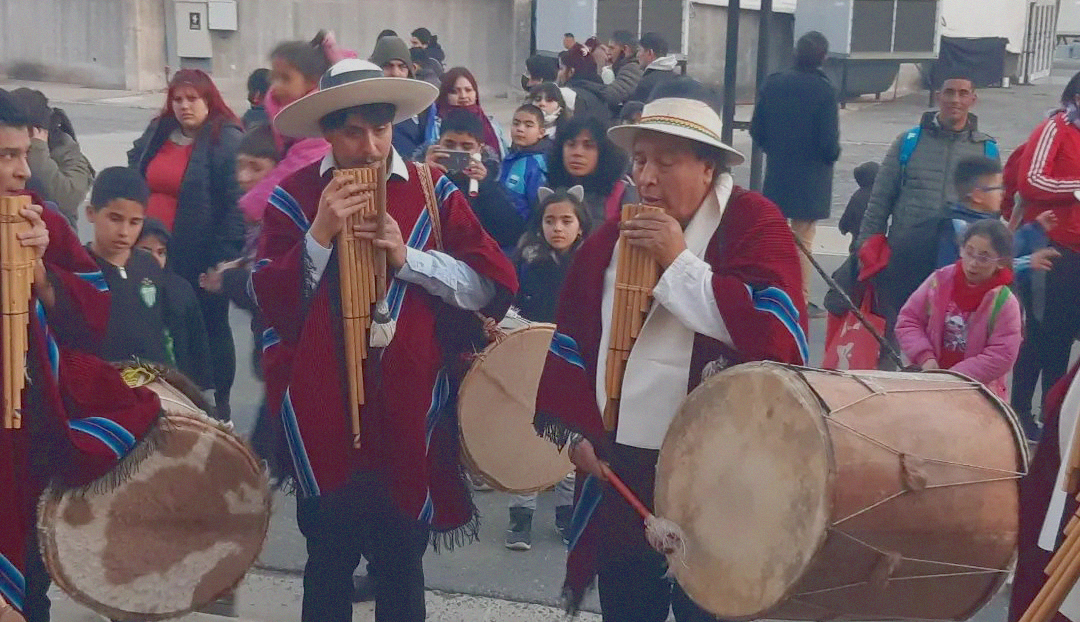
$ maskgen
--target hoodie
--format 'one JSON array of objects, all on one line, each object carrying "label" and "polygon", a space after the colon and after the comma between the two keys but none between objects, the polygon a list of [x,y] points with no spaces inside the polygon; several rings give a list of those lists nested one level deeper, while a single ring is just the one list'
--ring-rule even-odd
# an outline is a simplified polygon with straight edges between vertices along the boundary
[{"label": "hoodie", "polygon": [[627,101],[635,101],[648,102],[651,94],[657,85],[677,77],[675,70],[678,65],[678,58],[672,54],[656,59],[645,68],[643,75],[636,88]]},{"label": "hoodie", "polygon": [[512,147],[501,166],[499,182],[505,189],[516,211],[523,221],[527,222],[531,215],[531,206],[537,195],[537,190],[546,183],[547,167],[545,154],[552,144],[551,139],[545,137],[533,145],[522,148]]}]

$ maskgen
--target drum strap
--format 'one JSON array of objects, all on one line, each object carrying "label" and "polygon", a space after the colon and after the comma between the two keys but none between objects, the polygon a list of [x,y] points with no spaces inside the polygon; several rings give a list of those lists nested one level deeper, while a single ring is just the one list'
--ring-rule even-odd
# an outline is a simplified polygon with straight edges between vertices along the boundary
[{"label": "drum strap", "polygon": [[429,215],[432,226],[432,234],[435,240],[435,246],[437,251],[443,251],[443,244],[441,232],[441,222],[439,210],[439,206],[436,200],[435,190],[429,167],[422,163],[416,166],[425,198],[425,208]]}]

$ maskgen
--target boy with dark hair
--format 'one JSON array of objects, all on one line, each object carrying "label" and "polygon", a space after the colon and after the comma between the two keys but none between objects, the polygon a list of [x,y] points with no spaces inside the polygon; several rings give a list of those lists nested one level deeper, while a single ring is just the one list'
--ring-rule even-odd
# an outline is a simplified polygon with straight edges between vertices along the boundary
[{"label": "boy with dark hair", "polygon": [[[442,121],[439,141],[428,150],[426,161],[428,165],[444,172],[455,185],[464,191],[470,206],[483,227],[506,254],[512,251],[525,229],[526,221],[517,211],[498,180],[498,162],[482,162],[481,157],[484,141],[484,129],[480,119],[465,111],[451,110]],[[449,151],[466,151],[473,155],[470,163],[460,171],[448,166]]]},{"label": "boy with dark hair", "polygon": [[194,290],[188,281],[166,267],[168,255],[167,248],[171,236],[162,222],[154,218],[146,218],[136,242],[137,252],[149,254],[155,260],[159,270],[158,280],[164,300],[163,313],[165,328],[165,345],[174,366],[204,390],[204,394],[209,400],[213,386],[208,338],[204,320]]},{"label": "boy with dark hair", "polygon": [[643,71],[643,75],[637,86],[626,101],[634,101],[649,102],[653,91],[657,85],[677,77],[675,70],[679,60],[673,55],[669,55],[669,47],[667,42],[660,34],[653,32],[648,32],[642,35],[637,55],[637,59]]},{"label": "boy with dark hair", "polygon": [[269,118],[263,103],[270,89],[270,69],[260,68],[253,71],[247,79],[247,97],[250,107],[243,115],[242,122],[245,130],[249,130],[258,125],[269,125]]},{"label": "boy with dark hair", "polygon": [[86,247],[100,268],[111,292],[109,320],[102,355],[106,360],[117,361],[136,359],[165,364],[174,364],[166,346],[166,331],[161,268],[151,255],[134,247],[142,228],[149,191],[144,180],[136,171],[125,167],[110,167],[101,172],[92,189],[90,202],[86,209],[87,218],[93,228],[93,239]]},{"label": "boy with dark hair", "polygon": [[511,133],[512,145],[501,166],[499,181],[506,191],[518,215],[525,224],[531,216],[531,206],[537,195],[537,190],[546,183],[547,170],[546,154],[553,142],[546,136],[543,111],[533,104],[524,104],[516,110],[513,117]]}]

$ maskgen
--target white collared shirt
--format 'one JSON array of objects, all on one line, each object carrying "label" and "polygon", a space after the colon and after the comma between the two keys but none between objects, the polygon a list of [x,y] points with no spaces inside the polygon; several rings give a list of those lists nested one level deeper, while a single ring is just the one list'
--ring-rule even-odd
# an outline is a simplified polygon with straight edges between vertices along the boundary
[{"label": "white collared shirt", "polygon": [[[684,231],[687,247],[663,273],[653,291],[654,301],[626,363],[620,399],[616,443],[647,449],[659,449],[670,423],[688,392],[689,372],[695,333],[701,333],[729,345],[734,344],[718,307],[712,284],[713,270],[703,259],[707,246],[718,226],[733,186],[732,176],[724,173],[720,177]],[[611,337],[611,320],[618,255],[616,250],[605,273],[601,309],[602,324],[601,345],[598,353],[596,391],[599,409],[603,412],[607,400],[605,372]]]},{"label": "white collared shirt", "polygon": [[[395,278],[421,286],[431,294],[458,308],[475,311],[484,308],[494,299],[497,287],[492,280],[479,274],[467,264],[445,253],[433,250],[423,251],[407,247],[405,264],[396,272]],[[323,247],[308,231],[305,237],[305,249],[309,259],[311,282],[318,284],[331,258],[332,247]],[[410,178],[410,171],[403,158],[392,147],[388,179],[396,177],[407,182]],[[332,151],[324,157],[320,166],[320,176],[337,167]]]}]

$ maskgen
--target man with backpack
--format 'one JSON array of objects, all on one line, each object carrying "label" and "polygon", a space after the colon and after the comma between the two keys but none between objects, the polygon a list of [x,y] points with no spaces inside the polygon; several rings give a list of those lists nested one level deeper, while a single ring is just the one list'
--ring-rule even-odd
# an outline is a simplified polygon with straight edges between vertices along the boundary
[{"label": "man with backpack", "polygon": [[984,156],[1000,162],[997,144],[992,137],[978,130],[976,116],[969,111],[977,100],[974,82],[969,77],[956,75],[943,80],[937,94],[938,110],[924,113],[918,126],[899,135],[892,144],[881,165],[856,242],[857,248],[873,235],[887,232],[891,258],[888,265],[877,278],[879,310],[887,319],[887,330],[890,340],[897,313],[909,296],[936,267],[939,225],[948,205],[957,200],[955,188],[951,182],[957,162],[972,156]]}]

